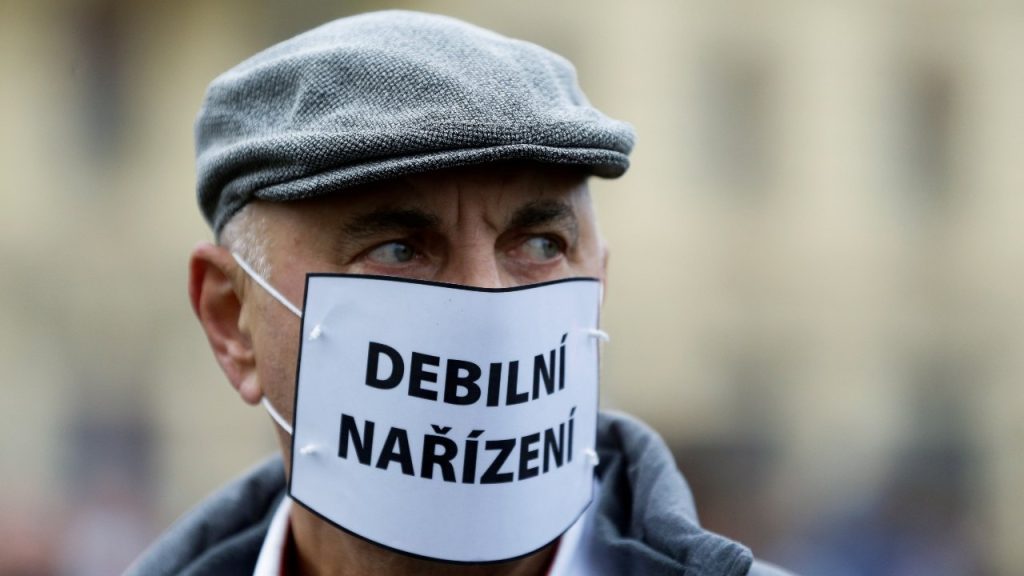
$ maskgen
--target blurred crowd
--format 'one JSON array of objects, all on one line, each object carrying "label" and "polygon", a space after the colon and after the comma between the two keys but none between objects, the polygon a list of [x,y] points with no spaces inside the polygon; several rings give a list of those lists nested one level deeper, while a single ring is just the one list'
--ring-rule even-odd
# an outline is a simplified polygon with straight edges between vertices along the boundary
[{"label": "blurred crowd", "polygon": [[454,1],[250,1],[8,0],[0,4],[0,361],[5,373],[0,411],[0,574],[13,575],[114,575],[191,504],[274,449],[269,419],[238,401],[214,364],[185,298],[185,256],[196,241],[210,237],[193,198],[192,123],[207,83],[218,73],[265,46],[332,18],[373,9],[399,7],[446,13],[553,49],[576,63],[582,85],[601,110],[635,124],[640,139],[626,179],[593,183],[600,220],[613,251],[603,324],[612,337],[603,360],[602,403],[636,414],[662,432],[692,485],[704,525],[751,545],[758,555],[803,573],[836,576],[1014,574],[1024,565],[1021,444],[1024,434],[1024,169],[1018,157],[1024,143],[1024,4],[967,0],[877,2],[607,1],[472,3]]}]

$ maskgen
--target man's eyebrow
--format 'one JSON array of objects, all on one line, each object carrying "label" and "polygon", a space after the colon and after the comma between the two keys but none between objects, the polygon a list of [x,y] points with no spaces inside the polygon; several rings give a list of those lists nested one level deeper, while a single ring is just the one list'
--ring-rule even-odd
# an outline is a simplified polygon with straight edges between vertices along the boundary
[{"label": "man's eyebrow", "polygon": [[343,231],[348,237],[361,238],[369,237],[383,233],[398,231],[414,231],[437,227],[440,223],[440,219],[436,216],[418,209],[381,208],[367,213],[358,215],[342,225]]},{"label": "man's eyebrow", "polygon": [[574,241],[578,235],[579,224],[575,211],[567,202],[555,200],[538,200],[527,203],[515,211],[508,221],[507,227],[511,229],[527,229],[550,225],[558,225],[567,228]]}]

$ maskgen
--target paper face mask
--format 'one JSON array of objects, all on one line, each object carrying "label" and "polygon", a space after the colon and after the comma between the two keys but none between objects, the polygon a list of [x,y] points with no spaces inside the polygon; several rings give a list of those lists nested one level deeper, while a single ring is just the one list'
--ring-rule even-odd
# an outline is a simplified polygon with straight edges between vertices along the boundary
[{"label": "paper face mask", "polygon": [[[481,289],[392,278],[348,275],[313,274],[307,275],[296,389],[289,496],[334,525],[380,545],[411,555],[452,562],[497,562],[529,554],[558,538],[583,512],[592,498],[598,392],[598,341],[605,334],[597,329],[602,286],[596,279],[576,278],[510,289]],[[283,303],[288,302],[236,256],[244,270]]]}]

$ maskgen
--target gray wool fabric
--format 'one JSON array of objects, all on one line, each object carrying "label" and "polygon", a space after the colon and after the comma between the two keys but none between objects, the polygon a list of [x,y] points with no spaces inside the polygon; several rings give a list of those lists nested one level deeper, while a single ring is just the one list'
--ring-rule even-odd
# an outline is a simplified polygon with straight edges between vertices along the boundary
[{"label": "gray wool fabric", "polygon": [[625,172],[635,136],[629,124],[610,119],[591,106],[577,84],[575,70],[567,60],[537,45],[509,38],[448,17],[403,11],[384,11],[336,20],[262,51],[215,79],[209,87],[195,125],[198,199],[204,215],[217,234],[232,215],[253,199],[281,201],[318,196],[379,180],[452,167],[510,160],[523,160],[583,167],[596,176],[614,178]]}]

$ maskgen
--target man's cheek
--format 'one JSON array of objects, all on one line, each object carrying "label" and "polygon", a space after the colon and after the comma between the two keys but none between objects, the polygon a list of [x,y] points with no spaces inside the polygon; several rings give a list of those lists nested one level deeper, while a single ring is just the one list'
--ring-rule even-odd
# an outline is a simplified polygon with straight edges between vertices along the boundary
[{"label": "man's cheek", "polygon": [[257,364],[262,392],[277,406],[287,414],[292,414],[294,383],[296,378],[298,349],[294,338],[289,342],[278,342],[276,346],[257,351]]}]

